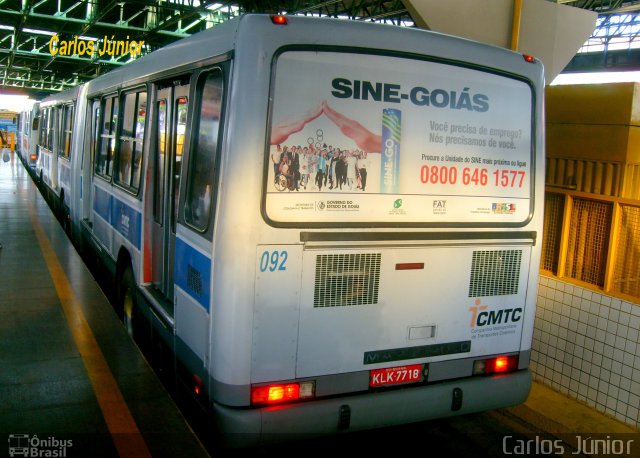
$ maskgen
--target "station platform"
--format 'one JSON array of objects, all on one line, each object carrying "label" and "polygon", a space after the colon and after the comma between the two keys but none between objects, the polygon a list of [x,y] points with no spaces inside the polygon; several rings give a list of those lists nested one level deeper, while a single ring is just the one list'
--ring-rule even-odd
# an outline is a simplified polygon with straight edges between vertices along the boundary
[{"label": "station platform", "polygon": [[0,162],[0,325],[0,456],[129,457],[146,457],[209,456],[186,422],[170,396],[129,337],[112,307],[53,215],[16,154],[12,154],[11,162]]}]

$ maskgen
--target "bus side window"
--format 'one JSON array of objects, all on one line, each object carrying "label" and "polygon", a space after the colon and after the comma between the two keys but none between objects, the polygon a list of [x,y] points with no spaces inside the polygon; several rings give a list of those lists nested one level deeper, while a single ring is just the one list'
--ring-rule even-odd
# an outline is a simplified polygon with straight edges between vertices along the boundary
[{"label": "bus side window", "polygon": [[99,99],[92,101],[91,108],[90,126],[88,126],[90,133],[89,143],[91,163],[93,164],[97,159],[96,151],[99,139],[99,132],[100,114],[101,110],[100,108],[101,104]]},{"label": "bus side window", "polygon": [[115,148],[115,140],[118,112],[118,99],[116,95],[103,99],[103,113],[99,147],[97,151],[96,164],[96,173],[104,176],[108,178],[112,176],[112,168],[113,156]]},{"label": "bus side window", "polygon": [[44,109],[42,112],[42,125],[39,134],[38,144],[42,146],[45,146],[47,127],[48,129],[49,115],[49,109]]},{"label": "bus side window", "polygon": [[134,191],[138,190],[140,183],[140,174],[142,159],[142,150],[143,146],[146,121],[146,105],[147,95],[145,91],[140,92],[133,92],[126,94],[123,100],[123,115],[121,132],[118,139],[119,145],[118,152],[116,182]]},{"label": "bus side window", "polygon": [[71,149],[72,130],[74,110],[74,105],[66,105],[62,108],[63,118],[61,125],[61,133],[59,142],[59,146],[58,155],[66,157],[64,158],[70,159]]},{"label": "bus side window", "polygon": [[215,161],[217,150],[223,91],[223,77],[221,69],[216,69],[204,75],[198,85],[200,92],[198,118],[198,127],[192,145],[190,156],[189,172],[187,178],[185,204],[185,216],[186,222],[201,231],[206,231],[210,216],[214,179]]}]

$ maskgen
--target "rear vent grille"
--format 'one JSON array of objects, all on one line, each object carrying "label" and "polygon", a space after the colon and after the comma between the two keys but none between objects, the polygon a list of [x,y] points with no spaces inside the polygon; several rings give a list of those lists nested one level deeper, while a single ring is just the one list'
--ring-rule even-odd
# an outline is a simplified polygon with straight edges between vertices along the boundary
[{"label": "rear vent grille", "polygon": [[518,287],[522,254],[522,250],[499,250],[497,251],[473,251],[472,266],[469,288],[469,297],[480,297],[518,294]]},{"label": "rear vent grille", "polygon": [[370,304],[376,304],[378,300],[380,273],[381,254],[347,254],[317,255],[316,260],[316,267],[314,297],[314,307],[331,307]]}]

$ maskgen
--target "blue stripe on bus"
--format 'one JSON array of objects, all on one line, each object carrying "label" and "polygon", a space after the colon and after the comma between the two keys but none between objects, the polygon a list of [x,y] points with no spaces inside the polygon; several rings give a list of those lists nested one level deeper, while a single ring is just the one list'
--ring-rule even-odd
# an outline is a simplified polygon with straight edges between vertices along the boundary
[{"label": "blue stripe on bus", "polygon": [[93,188],[95,189],[93,203],[93,207],[96,212],[106,221],[110,222],[111,204],[111,195],[106,192],[97,186]]},{"label": "blue stripe on bus", "polygon": [[197,301],[208,313],[210,308],[211,264],[211,260],[180,239],[176,237],[175,248],[174,282],[183,290]]},{"label": "blue stripe on bus", "polygon": [[141,241],[141,213],[137,211],[123,202],[112,196],[113,202],[111,208],[111,225],[138,249],[140,249]]},{"label": "blue stripe on bus", "polygon": [[115,229],[128,240],[139,250],[141,245],[142,221],[142,214],[122,201],[105,191],[96,186],[93,209]]}]

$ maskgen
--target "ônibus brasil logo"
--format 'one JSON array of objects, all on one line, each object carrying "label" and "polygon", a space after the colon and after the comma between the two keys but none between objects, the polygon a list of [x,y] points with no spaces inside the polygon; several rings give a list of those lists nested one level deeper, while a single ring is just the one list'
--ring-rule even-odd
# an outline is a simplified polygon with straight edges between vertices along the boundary
[{"label": "\u00f4nibus brasil logo", "polygon": [[74,445],[72,439],[58,439],[54,437],[40,438],[36,435],[22,434],[10,434],[8,438],[9,454],[10,457],[20,456],[29,457],[66,457],[68,449]]}]

